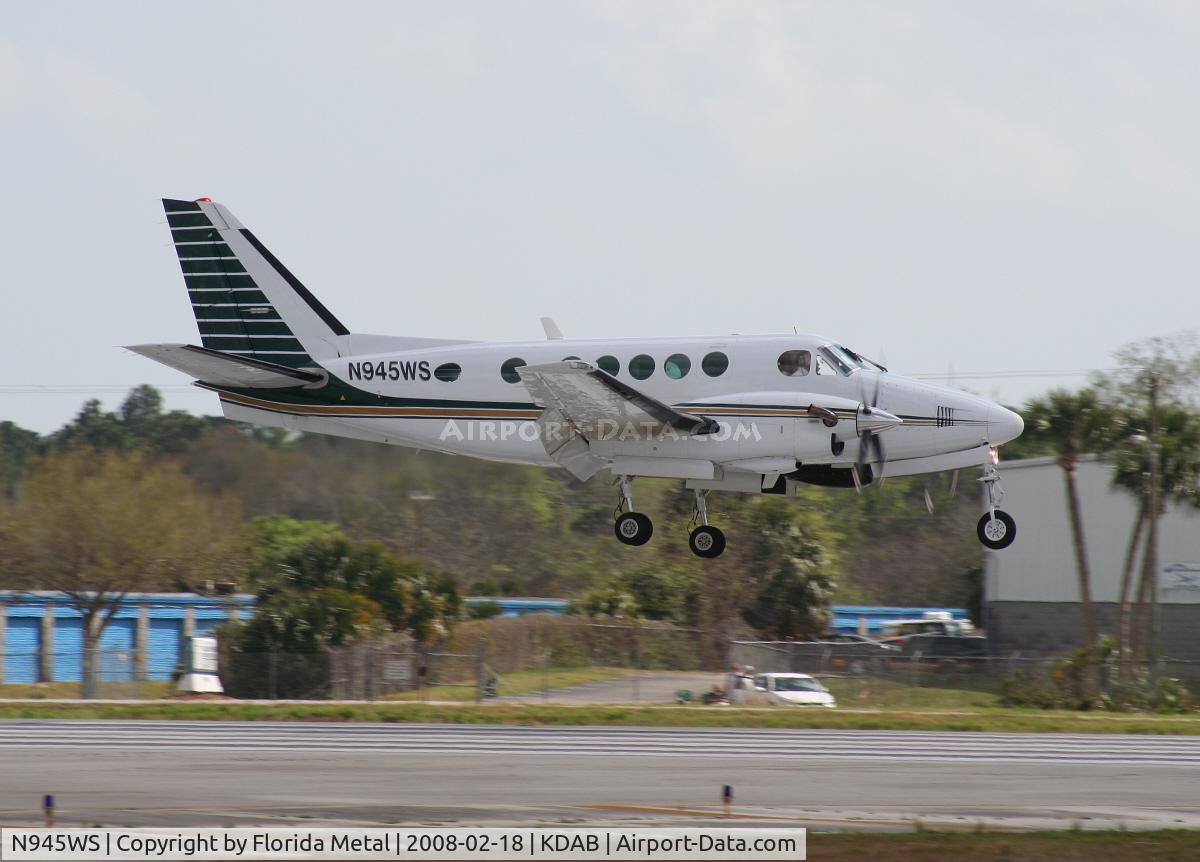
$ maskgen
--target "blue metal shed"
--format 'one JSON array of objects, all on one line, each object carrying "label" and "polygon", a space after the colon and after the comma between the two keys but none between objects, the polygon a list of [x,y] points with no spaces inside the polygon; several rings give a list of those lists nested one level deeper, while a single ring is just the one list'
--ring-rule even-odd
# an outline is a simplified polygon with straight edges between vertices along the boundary
[{"label": "blue metal shed", "polygon": [[3,680],[14,683],[35,683],[38,679],[38,655],[40,651],[40,632],[41,624],[40,615],[17,615],[10,612],[7,621],[4,645]]},{"label": "blue metal shed", "polygon": [[[234,616],[242,618],[252,616],[255,596],[241,595],[213,597],[179,593],[132,594],[103,631],[99,645],[101,652],[100,671],[102,679],[115,680],[137,677],[154,680],[168,680],[178,661],[186,632],[209,632]],[[0,590],[0,683],[32,683],[42,681],[78,681],[82,678],[83,622],[80,614],[63,594],[46,591],[22,592]]]}]

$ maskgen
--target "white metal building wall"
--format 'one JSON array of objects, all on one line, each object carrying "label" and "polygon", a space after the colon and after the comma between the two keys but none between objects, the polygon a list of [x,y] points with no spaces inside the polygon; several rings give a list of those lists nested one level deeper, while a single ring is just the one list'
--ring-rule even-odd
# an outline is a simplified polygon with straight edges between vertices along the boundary
[{"label": "white metal building wall", "polygon": [[[1005,497],[1002,505],[1017,521],[1016,543],[1003,551],[985,552],[985,599],[990,602],[1078,602],[1079,593],[1063,475],[1054,458],[1040,458],[1001,464]],[[1093,456],[1084,456],[1077,468],[1077,482],[1091,570],[1093,599],[1098,602],[1118,602],[1122,566],[1136,513],[1134,497],[1112,486],[1112,467]],[[1170,507],[1160,523],[1160,568],[1195,566],[1200,573],[1200,513]],[[1160,575],[1162,603],[1200,603],[1200,582],[1194,588],[1180,587],[1181,578]]]}]

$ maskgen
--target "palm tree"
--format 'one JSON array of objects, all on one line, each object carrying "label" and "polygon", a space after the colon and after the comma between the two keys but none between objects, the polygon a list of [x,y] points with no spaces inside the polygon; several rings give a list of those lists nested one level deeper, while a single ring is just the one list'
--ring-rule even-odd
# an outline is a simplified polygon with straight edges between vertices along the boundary
[{"label": "palm tree", "polygon": [[1091,577],[1084,528],[1076,481],[1076,472],[1079,456],[1085,453],[1103,451],[1109,438],[1109,408],[1102,402],[1094,389],[1086,388],[1076,392],[1056,390],[1030,403],[1025,412],[1028,430],[1051,447],[1063,472],[1080,598],[1083,645],[1089,648],[1096,643],[1095,612],[1092,599]]},{"label": "palm tree", "polygon": [[[1119,407],[1111,436],[1117,448],[1115,482],[1139,498],[1139,524],[1132,533],[1123,576],[1118,628],[1123,666],[1131,654],[1135,662],[1144,657],[1148,645],[1146,604],[1153,599],[1155,642],[1157,638],[1158,523],[1168,501],[1198,505],[1197,478],[1200,472],[1200,419],[1195,410],[1196,379],[1200,376],[1200,355],[1195,334],[1185,332],[1132,343],[1114,354],[1119,364],[1114,372],[1096,377],[1095,385],[1104,391],[1109,402]],[[1138,542],[1144,540],[1140,580],[1131,597],[1132,573]]]},{"label": "palm tree", "polygon": [[[1156,516],[1161,516],[1167,503],[1200,508],[1200,414],[1185,405],[1171,403],[1161,406],[1155,405],[1157,421],[1142,413],[1125,414],[1117,420],[1133,432],[1120,438],[1114,450],[1114,485],[1128,491],[1137,499],[1139,512],[1127,549],[1120,590],[1117,643],[1118,655],[1125,659],[1132,653],[1139,658],[1145,654],[1146,601],[1151,592],[1153,576],[1157,563],[1148,545],[1144,550],[1141,576],[1135,592],[1131,591],[1134,567],[1139,545],[1152,523],[1152,507],[1157,508]],[[1140,431],[1158,425],[1154,444]],[[1151,476],[1158,479],[1157,494],[1151,494]],[[1150,462],[1155,451],[1159,458],[1156,466]]]}]

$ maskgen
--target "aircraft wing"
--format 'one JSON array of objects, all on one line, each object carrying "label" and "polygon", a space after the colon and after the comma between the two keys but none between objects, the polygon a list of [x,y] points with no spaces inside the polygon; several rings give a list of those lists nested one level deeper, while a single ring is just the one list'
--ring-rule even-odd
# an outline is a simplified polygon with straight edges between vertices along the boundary
[{"label": "aircraft wing", "polygon": [[619,426],[632,425],[641,437],[668,431],[690,435],[711,433],[717,429],[714,420],[679,411],[643,393],[585,362],[576,360],[567,360],[562,362],[518,368],[518,372],[535,402],[549,409],[554,407],[585,436],[601,434],[610,428],[619,432],[626,430]]},{"label": "aircraft wing", "polygon": [[532,398],[545,409],[538,423],[540,436],[548,454],[580,479],[584,481],[608,462],[590,452],[590,442],[602,438],[633,439],[651,437],[670,432],[691,435],[712,433],[718,427],[714,420],[680,411],[641,392],[583,361],[567,360],[561,362],[522,367],[517,370]]},{"label": "aircraft wing", "polygon": [[245,388],[283,388],[300,386],[321,381],[324,376],[316,372],[287,367],[264,361],[230,354],[198,346],[179,344],[128,345],[127,349],[190,375],[200,381],[218,386]]}]

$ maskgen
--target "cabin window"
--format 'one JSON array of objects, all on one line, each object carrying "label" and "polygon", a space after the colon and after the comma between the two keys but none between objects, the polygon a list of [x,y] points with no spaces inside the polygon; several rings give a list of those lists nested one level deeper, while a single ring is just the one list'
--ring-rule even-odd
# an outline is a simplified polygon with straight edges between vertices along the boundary
[{"label": "cabin window", "polygon": [[606,355],[596,359],[596,365],[608,374],[615,377],[620,372],[620,361],[614,356]]},{"label": "cabin window", "polygon": [[811,365],[811,353],[807,350],[790,350],[781,354],[778,359],[778,367],[781,373],[788,377],[805,376],[809,373]]},{"label": "cabin window", "polygon": [[501,365],[500,372],[502,379],[509,383],[518,383],[521,379],[517,369],[526,365],[526,361],[521,358],[510,358]]},{"label": "cabin window", "polygon": [[644,354],[639,354],[631,359],[628,365],[629,372],[631,376],[638,380],[644,380],[650,377],[653,373],[655,369],[655,361],[651,356]]},{"label": "cabin window", "polygon": [[454,382],[460,377],[462,369],[460,365],[456,363],[446,363],[436,367],[433,373],[436,379],[443,382]]},{"label": "cabin window", "polygon": [[729,363],[728,356],[724,353],[717,350],[706,355],[702,360],[701,367],[705,374],[711,377],[717,377],[723,374],[727,370]]},{"label": "cabin window", "polygon": [[691,365],[690,359],[685,354],[673,354],[666,359],[663,366],[664,372],[670,379],[680,379],[684,377],[689,373]]}]

